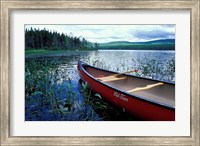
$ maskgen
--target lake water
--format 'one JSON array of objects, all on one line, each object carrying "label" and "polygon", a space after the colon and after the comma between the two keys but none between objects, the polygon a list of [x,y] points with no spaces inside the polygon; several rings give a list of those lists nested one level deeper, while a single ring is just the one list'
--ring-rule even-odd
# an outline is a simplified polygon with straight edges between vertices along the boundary
[{"label": "lake water", "polygon": [[149,51],[129,50],[125,50],[127,51],[121,50],[103,50],[99,51],[89,51],[73,52],[65,57],[72,58],[68,60],[65,60],[68,62],[63,62],[60,67],[60,69],[66,70],[71,77],[72,74],[72,78],[77,78],[76,74],[76,70],[78,61],[79,60],[83,61],[93,66],[110,70],[118,72],[124,72],[136,69],[140,71],[136,74],[139,76],[156,79],[165,81],[170,82],[175,82],[175,51]]},{"label": "lake water", "polygon": [[[135,119],[126,114],[121,111],[114,111],[114,109],[109,107],[107,103],[101,103],[108,107],[104,109],[92,108],[96,105],[88,108],[88,105],[84,106],[82,104],[85,96],[80,91],[82,86],[79,82],[79,77],[77,69],[77,64],[79,60],[80,60],[94,66],[118,72],[124,72],[132,70],[140,70],[133,75],[156,79],[175,83],[175,51],[144,51],[132,50],[128,51],[120,50],[102,50],[100,51],[73,51],[67,52],[63,54],[59,54],[55,56],[51,56],[31,58],[26,58],[25,62],[26,66],[25,72],[26,74],[26,120],[46,120],[70,120],[74,121],[83,120],[133,120]],[[52,114],[52,111],[57,111],[58,109],[55,109],[55,103],[59,110],[63,108],[65,111],[60,112],[67,112],[62,116],[58,116],[58,112]],[[66,106],[67,102],[72,102],[69,98],[73,98],[76,102],[73,101],[73,106],[76,108],[71,109],[71,107],[66,110]],[[44,102],[44,99],[40,100],[46,96],[50,97],[57,100],[55,101],[53,100],[49,103]],[[44,108],[40,108],[42,101]],[[31,113],[37,113],[40,115],[29,114]],[[33,98],[39,98],[36,102]],[[45,78],[48,73],[48,79]],[[41,110],[35,112],[38,108]],[[82,113],[84,111],[90,114]],[[113,113],[117,114],[114,117]],[[43,73],[45,75],[41,77]],[[46,83],[48,80],[48,84]]]}]

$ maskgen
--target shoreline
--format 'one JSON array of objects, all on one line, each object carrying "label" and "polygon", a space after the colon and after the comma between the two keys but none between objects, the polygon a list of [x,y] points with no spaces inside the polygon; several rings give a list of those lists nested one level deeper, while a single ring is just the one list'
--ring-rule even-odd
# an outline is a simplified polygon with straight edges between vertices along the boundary
[{"label": "shoreline", "polygon": [[106,50],[102,49],[96,50],[44,50],[40,49],[42,50],[25,50],[25,59],[33,58],[48,57],[63,57],[73,55],[76,53],[86,52],[95,51],[118,51],[116,52],[125,51],[129,51],[146,52],[166,52],[164,51],[169,52],[175,52],[175,50]]}]

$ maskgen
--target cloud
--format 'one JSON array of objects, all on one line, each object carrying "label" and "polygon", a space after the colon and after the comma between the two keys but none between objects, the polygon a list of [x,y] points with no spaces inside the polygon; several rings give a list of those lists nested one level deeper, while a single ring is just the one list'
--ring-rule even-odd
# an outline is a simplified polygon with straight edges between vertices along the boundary
[{"label": "cloud", "polygon": [[164,39],[168,39],[175,38],[175,34],[172,32],[168,32],[164,30],[158,30],[154,29],[156,30],[142,31],[144,30],[137,31],[132,35],[138,39],[149,40]]},{"label": "cloud", "polygon": [[129,41],[133,42],[142,41],[146,41],[160,39],[168,39],[175,38],[175,25],[26,25],[25,28],[29,29],[32,27],[38,29],[44,29],[51,31],[56,31],[60,33],[69,34],[67,35],[72,34],[75,36],[79,36],[83,37],[92,42],[96,42],[100,43],[114,41]]}]

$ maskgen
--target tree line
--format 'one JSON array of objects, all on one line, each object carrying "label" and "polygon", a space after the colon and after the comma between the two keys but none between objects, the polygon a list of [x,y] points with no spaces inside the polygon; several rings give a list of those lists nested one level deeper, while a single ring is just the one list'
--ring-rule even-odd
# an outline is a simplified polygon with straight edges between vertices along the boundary
[{"label": "tree line", "polygon": [[45,29],[45,28],[42,30],[30,28],[25,30],[25,46],[26,50],[29,49],[37,49],[56,50],[93,50],[98,49],[99,45],[98,43],[92,43],[82,37],[73,36],[73,34],[72,33],[68,35],[63,33],[59,33],[55,31],[53,32]]},{"label": "tree line", "polygon": [[141,44],[137,45],[100,45],[98,48],[102,50],[110,50],[108,49],[113,50],[124,50],[122,49],[127,50],[175,50],[175,44]]}]

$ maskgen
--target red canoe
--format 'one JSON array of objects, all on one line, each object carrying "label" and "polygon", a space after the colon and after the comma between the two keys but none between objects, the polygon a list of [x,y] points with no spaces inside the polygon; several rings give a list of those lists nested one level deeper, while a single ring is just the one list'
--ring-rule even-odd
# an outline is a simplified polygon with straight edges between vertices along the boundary
[{"label": "red canoe", "polygon": [[138,117],[145,120],[154,121],[175,121],[175,84],[170,83],[166,82],[133,76],[131,75],[121,74],[114,72],[97,68],[84,63],[79,61],[78,65],[78,69],[81,79],[89,84],[93,90],[101,95],[104,99],[118,107],[128,112],[134,116]]}]

